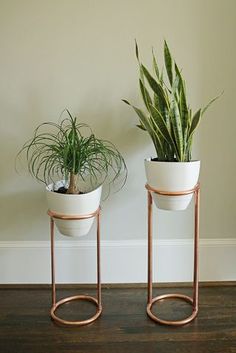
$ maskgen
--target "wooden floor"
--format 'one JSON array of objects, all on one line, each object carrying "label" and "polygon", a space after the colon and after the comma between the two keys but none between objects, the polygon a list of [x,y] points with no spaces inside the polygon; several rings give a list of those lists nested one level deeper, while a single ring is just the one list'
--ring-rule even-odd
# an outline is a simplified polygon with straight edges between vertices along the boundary
[{"label": "wooden floor", "polygon": [[[49,289],[0,289],[0,353],[45,353],[49,352],[56,353],[94,353],[155,353],[174,353],[236,353],[236,286],[200,287],[200,309],[198,317],[191,323],[180,328],[161,326],[151,321],[146,315],[146,290],[142,288],[106,288],[102,290],[103,314],[96,322],[88,326],[77,328],[61,327],[52,322],[49,316],[51,294]],[[158,304],[155,309],[161,317],[168,319],[173,318],[182,318],[190,313],[190,307],[180,301],[166,301]],[[58,310],[58,315],[75,320],[87,318],[94,312],[94,306],[90,303],[73,302]],[[157,293],[174,292],[172,291],[191,294],[190,288],[160,288]],[[58,293],[60,297],[76,294],[78,290],[72,289],[60,289]],[[88,294],[93,294],[92,289],[82,291]]]}]

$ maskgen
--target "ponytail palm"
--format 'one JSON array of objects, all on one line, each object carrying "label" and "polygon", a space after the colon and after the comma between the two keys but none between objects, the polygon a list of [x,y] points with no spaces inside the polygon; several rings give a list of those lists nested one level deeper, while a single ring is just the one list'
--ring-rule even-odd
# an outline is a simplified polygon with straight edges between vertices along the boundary
[{"label": "ponytail palm", "polygon": [[201,118],[207,109],[218,97],[211,100],[204,109],[199,109],[193,114],[191,109],[187,103],[186,86],[185,82],[179,69],[171,54],[166,41],[164,43],[164,61],[167,80],[164,79],[163,70],[159,69],[155,55],[152,53],[154,75],[150,74],[147,68],[140,62],[138,46],[136,42],[136,57],[138,61],[140,73],[139,82],[140,89],[143,101],[146,108],[145,112],[129,103],[127,100],[122,100],[127,104],[133,107],[139,118],[139,123],[138,127],[146,131],[150,135],[156,151],[158,161],[176,161],[183,162],[191,160],[191,155],[193,136],[200,122]]},{"label": "ponytail palm", "polygon": [[[32,176],[47,185],[59,178],[63,178],[69,186],[66,193],[73,194],[81,193],[78,187],[78,180],[84,180],[89,177],[92,184],[100,184],[110,177],[110,182],[114,182],[122,174],[124,184],[127,174],[126,164],[120,153],[112,143],[108,141],[99,139],[94,135],[88,125],[78,122],[77,117],[73,118],[67,109],[68,117],[64,118],[60,124],[49,122],[43,123],[36,128],[33,138],[25,143],[19,154],[25,151],[28,164],[28,169]],[[87,134],[83,135],[87,130]]]}]

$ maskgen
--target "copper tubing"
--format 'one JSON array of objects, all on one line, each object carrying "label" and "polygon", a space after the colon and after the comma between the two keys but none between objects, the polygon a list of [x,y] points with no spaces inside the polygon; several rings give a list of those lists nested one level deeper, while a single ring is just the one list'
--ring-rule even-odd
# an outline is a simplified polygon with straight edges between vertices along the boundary
[{"label": "copper tubing", "polygon": [[167,196],[181,196],[195,193],[197,189],[201,188],[199,182],[193,189],[182,191],[175,191],[175,192],[159,190],[155,189],[146,183],[145,188],[149,191],[151,191],[157,194]]},{"label": "copper tubing", "polygon": [[52,306],[55,306],[56,302],[56,296],[55,279],[55,257],[54,248],[55,250],[54,241],[54,221],[52,217],[50,219],[50,226],[51,244],[51,270],[52,288]]},{"label": "copper tubing", "polygon": [[195,198],[194,211],[195,216],[194,221],[194,260],[193,279],[194,283],[193,298],[193,306],[195,311],[198,311],[198,304],[199,280],[199,265],[198,267],[199,259],[199,250],[198,252],[199,244],[199,213],[200,193],[200,189],[201,188],[197,187],[194,194]]},{"label": "copper tubing", "polygon": [[[198,295],[199,287],[198,289],[199,265],[199,249],[198,251],[199,243],[199,214],[200,192],[200,184],[197,184],[193,189],[184,191],[173,192],[157,190],[153,188],[146,184],[145,186],[147,190],[148,196],[148,289],[147,312],[148,316],[154,321],[160,324],[166,325],[177,326],[181,326],[186,324],[190,322],[197,316],[198,310]],[[153,248],[152,239],[152,192],[160,195],[169,196],[181,196],[183,195],[194,194],[194,214],[195,218],[194,223],[194,255],[193,278],[193,298],[182,294],[166,294],[162,295],[152,298],[152,261],[153,255],[152,246]],[[170,299],[174,299],[184,300],[192,305],[192,314],[188,317],[184,319],[180,320],[167,320],[161,319],[157,316],[152,313],[152,308],[153,304],[161,300]]]},{"label": "copper tubing", "polygon": [[[51,245],[51,266],[52,288],[52,305],[50,313],[52,318],[56,323],[67,326],[81,326],[89,324],[93,322],[100,316],[102,312],[101,297],[101,289],[100,266],[100,206],[96,211],[90,214],[86,215],[77,215],[70,216],[64,215],[60,215],[49,210],[48,214],[50,217],[50,223]],[[56,302],[56,295],[55,272],[55,245],[54,218],[58,219],[69,220],[79,220],[91,218],[96,216],[97,222],[97,299],[91,296],[85,295],[78,295],[67,297]],[[80,321],[73,321],[65,320],[61,318],[56,315],[56,310],[61,306],[66,303],[70,302],[76,300],[83,300],[88,301],[92,303],[96,306],[96,312],[93,316],[88,319]]]},{"label": "copper tubing", "polygon": [[80,215],[69,215],[59,214],[54,212],[50,210],[48,210],[47,214],[51,217],[56,219],[67,220],[81,220],[95,217],[100,211],[100,208],[98,209],[92,213],[88,214]]},{"label": "copper tubing", "polygon": [[152,297],[152,282],[153,266],[152,261],[153,263],[152,244],[152,210],[153,202],[152,198],[151,193],[152,192],[148,191],[148,303],[151,303]]},{"label": "copper tubing", "polygon": [[98,212],[97,215],[97,299],[99,311],[102,308],[101,303],[101,284],[100,267],[100,212]]},{"label": "copper tubing", "polygon": [[[67,326],[82,326],[87,325],[93,322],[100,316],[102,311],[102,307],[101,306],[99,307],[97,299],[91,296],[85,295],[75,295],[77,296],[73,296],[65,298],[57,302],[51,309],[51,316],[53,320],[59,324]],[[83,300],[88,301],[92,303],[96,306],[97,309],[95,315],[85,320],[81,321],[73,321],[65,320],[56,316],[55,312],[58,308],[64,304],[76,300]]]},{"label": "copper tubing", "polygon": [[151,312],[153,304],[157,302],[158,301],[169,299],[178,299],[183,300],[192,305],[193,307],[193,299],[188,296],[183,294],[179,294],[175,293],[176,294],[166,294],[158,296],[152,299],[150,303],[147,306],[147,312],[149,317],[154,321],[160,324],[166,325],[177,326],[181,326],[186,324],[192,321],[197,315],[197,311],[193,310],[191,315],[188,317],[181,320],[171,321],[158,318],[158,317]]}]

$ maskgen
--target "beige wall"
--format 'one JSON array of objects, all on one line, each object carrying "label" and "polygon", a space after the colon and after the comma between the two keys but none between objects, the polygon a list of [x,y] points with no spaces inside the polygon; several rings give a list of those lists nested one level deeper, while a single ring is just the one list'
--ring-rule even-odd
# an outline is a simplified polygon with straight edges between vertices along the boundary
[{"label": "beige wall", "polygon": [[[46,120],[57,121],[62,110],[67,107],[83,121],[89,123],[100,137],[112,140],[125,156],[129,170],[128,182],[121,192],[110,196],[103,206],[103,239],[140,239],[146,237],[146,197],[144,189],[144,179],[143,158],[153,154],[153,149],[147,136],[136,128],[136,115],[120,101],[125,98],[141,104],[138,92],[137,69],[134,53],[134,37],[138,40],[143,60],[149,64],[152,44],[161,53],[162,41],[166,38],[187,80],[190,101],[195,109],[223,90],[225,94],[209,111],[204,119],[195,144],[195,157],[202,159],[202,172],[201,237],[234,237],[236,228],[234,183],[236,166],[234,133],[236,129],[236,121],[234,109],[235,91],[235,64],[236,60],[235,37],[236,27],[235,23],[236,1],[232,0],[219,1],[215,0],[118,0],[41,0],[0,0],[0,104],[1,108],[0,191],[0,240],[40,240],[48,238],[48,223],[43,185],[38,184],[27,175],[17,175],[14,169],[14,157],[24,141],[30,137],[35,126]],[[165,237],[188,237],[191,233],[191,209],[183,213],[171,214],[160,211],[160,236]]]}]

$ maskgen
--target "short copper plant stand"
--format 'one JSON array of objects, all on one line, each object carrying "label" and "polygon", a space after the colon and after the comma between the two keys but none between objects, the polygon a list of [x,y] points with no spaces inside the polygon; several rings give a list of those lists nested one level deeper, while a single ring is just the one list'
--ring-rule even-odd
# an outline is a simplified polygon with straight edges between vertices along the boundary
[{"label": "short copper plant stand", "polygon": [[[51,248],[51,266],[52,288],[52,298],[51,317],[56,323],[67,326],[81,326],[89,324],[93,322],[100,316],[102,312],[101,297],[101,291],[100,268],[100,208],[93,213],[87,215],[69,216],[64,215],[55,213],[49,210],[48,214],[50,217]],[[96,217],[97,221],[97,299],[91,296],[85,295],[78,295],[67,297],[56,302],[56,295],[55,272],[55,250],[54,252],[55,245],[54,238],[55,240],[54,229],[54,219],[69,220],[82,220],[86,219]],[[56,310],[64,304],[76,300],[83,300],[88,301],[94,304],[97,309],[95,315],[86,320],[80,321],[71,321],[65,320],[61,318],[56,315]]]},{"label": "short copper plant stand", "polygon": [[[154,321],[160,324],[175,326],[179,326],[184,325],[190,322],[197,316],[198,310],[198,258],[199,256],[198,252],[199,234],[199,209],[200,189],[200,185],[198,184],[191,190],[175,192],[162,191],[152,188],[147,183],[145,187],[146,187],[148,195],[148,291],[147,312],[148,316]],[[158,296],[153,298],[152,294],[153,280],[152,276],[153,266],[153,257],[152,224],[152,203],[153,205],[152,193],[168,196],[179,196],[183,195],[194,194],[194,213],[195,217],[194,224],[194,251],[193,286],[193,298],[183,294],[166,294]],[[178,299],[186,301],[192,305],[192,314],[188,317],[184,319],[180,320],[173,321],[161,319],[152,313],[152,308],[153,304],[164,299]]]}]

